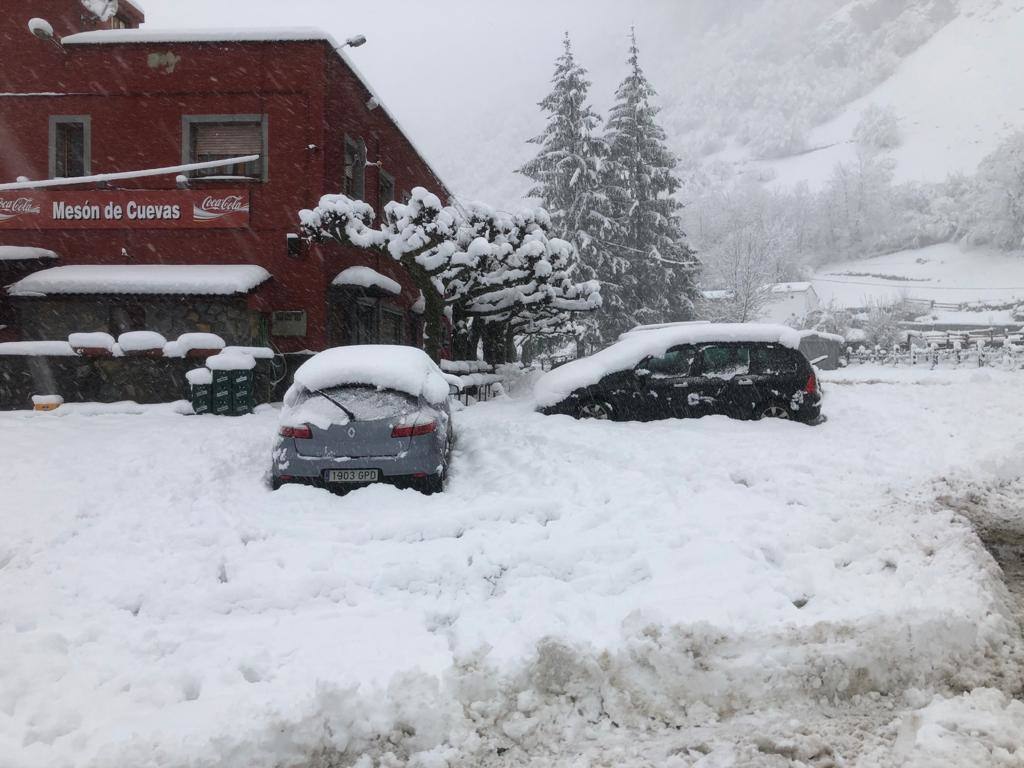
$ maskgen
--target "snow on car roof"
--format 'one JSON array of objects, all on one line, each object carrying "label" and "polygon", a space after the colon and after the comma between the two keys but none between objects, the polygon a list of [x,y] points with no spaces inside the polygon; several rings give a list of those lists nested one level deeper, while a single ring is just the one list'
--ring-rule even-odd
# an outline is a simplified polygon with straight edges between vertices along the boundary
[{"label": "snow on car roof", "polygon": [[441,403],[449,396],[449,384],[441,370],[424,351],[413,347],[393,345],[353,345],[325,350],[315,355],[297,369],[294,378],[295,383],[309,390],[317,390],[348,384],[362,384],[374,386],[380,389],[392,389],[425,399],[432,403]]},{"label": "snow on car roof", "polygon": [[535,384],[534,393],[538,406],[545,407],[555,405],[577,389],[594,384],[608,374],[632,368],[647,356],[660,355],[675,345],[717,342],[754,342],[777,343],[795,349],[799,348],[800,333],[786,326],[765,324],[714,324],[710,323],[674,326],[631,334],[594,355],[568,363],[546,374]]},{"label": "snow on car roof", "polygon": [[389,293],[397,295],[401,293],[401,285],[393,279],[384,275],[369,267],[363,266],[352,266],[339,273],[332,281],[332,286],[349,285],[367,288],[375,287]]},{"label": "snow on car roof", "polygon": [[253,265],[79,265],[55,267],[34,273],[8,287],[11,296],[35,296],[55,294],[153,294],[226,295],[247,293],[271,277],[265,268]]}]

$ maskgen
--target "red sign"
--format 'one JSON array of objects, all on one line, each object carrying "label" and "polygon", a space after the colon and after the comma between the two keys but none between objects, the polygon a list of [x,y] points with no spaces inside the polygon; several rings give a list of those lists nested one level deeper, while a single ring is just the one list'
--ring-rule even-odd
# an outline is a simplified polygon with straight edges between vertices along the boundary
[{"label": "red sign", "polygon": [[118,228],[146,229],[161,228],[235,228],[249,226],[249,190],[213,191],[190,190],[126,191],[53,192],[41,190],[0,191],[0,229],[85,229]]}]

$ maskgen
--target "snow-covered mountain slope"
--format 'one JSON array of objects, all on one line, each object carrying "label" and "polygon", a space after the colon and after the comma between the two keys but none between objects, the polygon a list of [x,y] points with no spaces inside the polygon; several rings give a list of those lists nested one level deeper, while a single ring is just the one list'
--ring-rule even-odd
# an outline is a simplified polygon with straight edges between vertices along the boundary
[{"label": "snow-covered mountain slope", "polygon": [[770,176],[778,184],[787,186],[806,181],[813,189],[826,183],[836,164],[854,162],[857,149],[853,133],[864,110],[871,105],[892,107],[899,121],[901,144],[890,153],[895,163],[895,181],[941,181],[952,173],[973,173],[979,162],[1012,130],[1024,128],[1024,79],[1018,76],[1024,59],[1024,2],[965,3],[959,15],[901,63],[892,76],[864,96],[851,103],[841,114],[809,132],[809,144],[819,149],[777,160],[739,164],[754,166],[761,177]]},{"label": "snow-covered mountain slope", "polygon": [[[946,243],[872,258],[825,265],[814,275],[813,286],[823,304],[832,302],[841,307],[862,307],[877,302],[883,303],[905,299],[944,304],[964,304],[973,303],[997,306],[1024,300],[1024,262],[1018,255],[989,249],[969,249],[956,244]],[[1008,311],[986,310],[972,314],[975,323],[996,323],[1011,322]]]},{"label": "snow-covered mountain slope", "polygon": [[[722,158],[744,165],[759,157],[790,157],[769,163],[781,181],[818,183],[851,148],[847,142],[865,104],[891,104],[899,115],[905,138],[897,158],[906,177],[943,177],[948,170],[969,170],[1008,128],[1024,121],[1024,87],[1015,76],[1019,58],[1013,44],[1024,36],[1024,4],[1019,0],[729,0],[646,0],[629,4],[608,0],[524,0],[505,4],[450,0],[428,5],[407,0],[393,0],[393,12],[381,15],[375,6],[308,0],[287,11],[275,1],[254,0],[244,9],[249,25],[317,24],[341,39],[359,30],[371,41],[351,55],[459,196],[514,207],[529,184],[514,172],[536,149],[525,142],[544,126],[537,103],[546,93],[563,32],[570,31],[579,61],[590,71],[594,107],[605,113],[625,69],[628,27],[636,25],[643,65],[656,89],[671,147],[683,157]],[[223,25],[237,22],[238,2],[210,3],[199,0],[148,0],[147,15],[150,27]],[[826,152],[795,154],[825,144],[840,145]]]}]

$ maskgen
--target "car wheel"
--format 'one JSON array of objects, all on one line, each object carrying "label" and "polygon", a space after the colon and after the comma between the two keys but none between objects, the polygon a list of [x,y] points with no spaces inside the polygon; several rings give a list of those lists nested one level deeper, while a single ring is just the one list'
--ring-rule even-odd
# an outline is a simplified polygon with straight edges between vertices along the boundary
[{"label": "car wheel", "polygon": [[430,475],[422,479],[419,483],[419,490],[426,495],[432,495],[436,493],[441,493],[444,489],[445,477],[445,473],[437,473],[439,474]]},{"label": "car wheel", "polygon": [[792,420],[792,415],[786,407],[778,404],[769,404],[760,410],[759,418],[775,418],[787,420]]},{"label": "car wheel", "polygon": [[606,403],[598,401],[590,401],[581,404],[578,410],[577,418],[583,419],[612,420],[612,408]]}]

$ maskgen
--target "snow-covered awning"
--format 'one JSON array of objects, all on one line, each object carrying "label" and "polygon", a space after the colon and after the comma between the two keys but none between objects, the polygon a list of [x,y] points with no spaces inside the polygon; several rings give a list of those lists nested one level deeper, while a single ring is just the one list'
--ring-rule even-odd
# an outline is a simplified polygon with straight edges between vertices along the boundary
[{"label": "snow-covered awning", "polygon": [[401,285],[393,279],[382,274],[371,268],[363,266],[353,266],[344,270],[334,278],[331,285],[340,286],[356,286],[366,288],[377,288],[390,294],[397,295],[401,293]]},{"label": "snow-covered awning", "polygon": [[73,294],[213,295],[247,294],[272,276],[266,269],[253,265],[75,265],[50,268],[30,275],[8,287],[11,296],[37,296]]},{"label": "snow-covered awning", "polygon": [[35,260],[44,259],[57,259],[58,255],[53,251],[41,248],[22,246],[0,245],[0,262],[5,261]]}]

